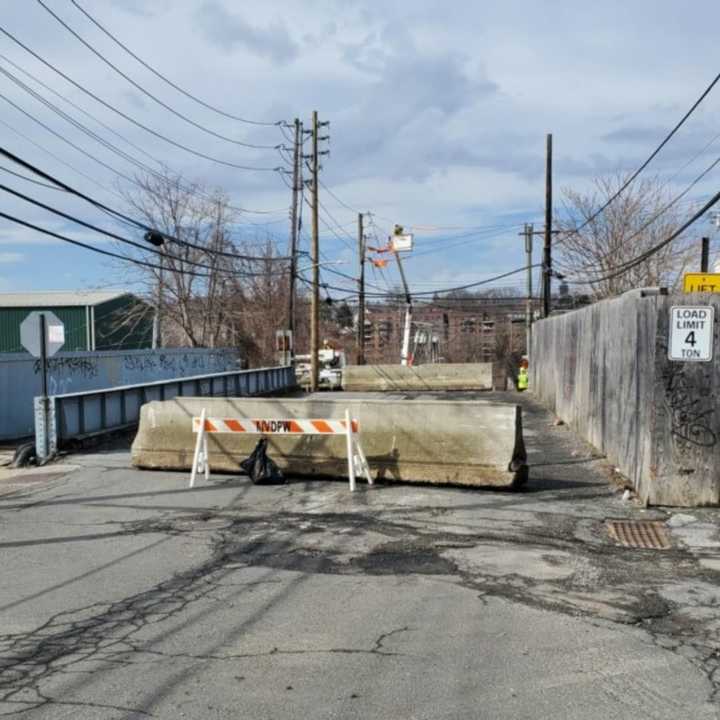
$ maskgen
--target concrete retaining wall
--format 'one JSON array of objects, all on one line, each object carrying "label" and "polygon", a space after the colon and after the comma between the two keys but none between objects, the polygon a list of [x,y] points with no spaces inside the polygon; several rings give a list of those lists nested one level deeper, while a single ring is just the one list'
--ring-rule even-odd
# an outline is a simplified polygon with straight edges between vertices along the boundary
[{"label": "concrete retaining wall", "polygon": [[[380,478],[399,481],[501,487],[515,487],[528,478],[520,409],[516,405],[482,401],[404,400],[377,399],[240,399],[177,398],[167,402],[150,402],[142,408],[139,430],[132,448],[132,464],[146,468],[189,470],[192,464],[195,436],[192,432],[191,419],[199,416],[205,407],[209,417],[281,419],[302,418],[343,419],[346,407],[360,423],[361,441],[373,474]],[[290,474],[347,477],[346,436],[270,435],[269,455]],[[209,434],[210,465],[214,470],[236,472],[240,462],[250,454],[260,435],[237,434]]]},{"label": "concrete retaining wall", "polygon": [[[241,362],[239,351],[230,349],[165,349],[151,350],[59,353],[48,361],[48,388],[50,396],[175,378],[193,376],[239,369]],[[26,353],[0,354],[0,440],[31,436],[34,432],[33,398],[41,394],[40,360]]]},{"label": "concrete retaining wall", "polygon": [[629,478],[642,500],[655,505],[698,506],[720,502],[720,417],[714,400],[720,387],[720,343],[716,328],[714,344],[715,361],[708,363],[672,362],[668,360],[668,318],[671,305],[714,305],[717,323],[720,319],[720,297],[708,295],[691,295],[643,297],[637,291],[534,324],[530,364],[530,389],[540,400],[599,450]]},{"label": "concrete retaining wall", "polygon": [[414,391],[423,390],[427,391],[444,390],[493,390],[493,363],[444,364],[440,363],[408,367],[399,365],[353,365],[343,368],[343,390],[361,392],[370,391]]}]

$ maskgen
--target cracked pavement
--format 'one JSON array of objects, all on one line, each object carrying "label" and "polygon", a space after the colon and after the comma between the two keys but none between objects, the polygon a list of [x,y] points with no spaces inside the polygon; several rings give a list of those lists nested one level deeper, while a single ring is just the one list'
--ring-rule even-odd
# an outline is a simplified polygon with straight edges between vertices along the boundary
[{"label": "cracked pavement", "polygon": [[[720,718],[720,545],[717,510],[645,509],[621,499],[622,489],[611,481],[612,467],[526,396],[522,398],[532,477],[526,489],[515,493],[386,484],[349,494],[345,482],[292,480],[284,486],[253,487],[244,476],[216,476],[187,491],[187,474],[134,471],[125,448],[71,456],[73,465],[56,464],[42,481],[18,483],[0,498],[0,536],[4,580],[0,592],[0,716],[40,718],[376,718],[430,720],[438,718]],[[629,549],[613,543],[604,524],[608,518],[667,520],[673,547],[668,550]]]}]

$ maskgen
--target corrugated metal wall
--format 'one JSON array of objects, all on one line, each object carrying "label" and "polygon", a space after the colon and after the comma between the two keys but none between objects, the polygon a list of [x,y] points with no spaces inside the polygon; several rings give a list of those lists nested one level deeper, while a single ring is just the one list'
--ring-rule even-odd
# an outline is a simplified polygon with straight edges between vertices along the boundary
[{"label": "corrugated metal wall", "polygon": [[87,350],[87,328],[85,307],[53,307],[43,308],[29,307],[21,308],[13,307],[11,308],[0,308],[0,353],[12,353],[23,352],[20,340],[20,324],[32,311],[41,310],[53,312],[65,325],[65,343],[63,350],[69,352]]},{"label": "corrugated metal wall", "polygon": [[128,349],[137,349],[150,348],[152,344],[154,309],[145,303],[132,296],[128,295],[96,306],[94,310],[95,324],[95,350]]},{"label": "corrugated metal wall", "polygon": [[[59,353],[49,360],[49,394],[58,394],[117,386],[240,369],[240,353],[235,349],[169,349],[160,351],[147,350]],[[9,439],[31,435],[34,431],[33,400],[41,391],[40,361],[26,353],[0,355],[0,440]]]}]

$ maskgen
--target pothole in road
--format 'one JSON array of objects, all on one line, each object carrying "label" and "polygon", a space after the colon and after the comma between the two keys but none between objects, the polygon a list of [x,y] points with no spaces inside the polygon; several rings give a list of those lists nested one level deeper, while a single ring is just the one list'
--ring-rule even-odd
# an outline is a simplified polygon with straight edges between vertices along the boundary
[{"label": "pothole in road", "polygon": [[350,564],[367,573],[376,575],[389,574],[399,575],[414,574],[452,575],[457,572],[457,566],[452,560],[442,557],[436,549],[427,547],[402,543],[393,543],[379,547],[360,557],[352,559]]}]

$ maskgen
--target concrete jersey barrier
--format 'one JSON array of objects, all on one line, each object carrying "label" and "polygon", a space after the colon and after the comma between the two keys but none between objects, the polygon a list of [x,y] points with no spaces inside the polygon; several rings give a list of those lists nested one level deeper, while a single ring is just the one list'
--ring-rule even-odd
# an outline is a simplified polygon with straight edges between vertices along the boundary
[{"label": "concrete jersey barrier", "polygon": [[444,364],[440,363],[414,366],[410,367],[398,365],[353,365],[343,368],[343,390],[360,392],[375,391],[409,391],[458,390],[493,390],[493,367],[491,363]]},{"label": "concrete jersey barrier", "polygon": [[[132,461],[135,466],[148,469],[189,470],[192,464],[195,437],[192,431],[192,420],[205,408],[208,416],[220,418],[286,419],[291,418],[343,418],[347,407],[353,418],[359,420],[362,443],[373,476],[380,480],[441,484],[512,488],[523,484],[527,478],[526,454],[522,434],[521,410],[519,406],[489,401],[402,400],[388,399],[267,399],[178,397],[166,402],[155,401],[142,406],[138,433],[132,447]],[[270,435],[267,451],[282,470],[291,475],[318,476],[341,478],[348,477],[346,439],[342,436],[294,435]],[[241,461],[251,453],[260,437],[239,432],[235,434],[208,435],[209,462],[214,472],[237,472]]]}]

